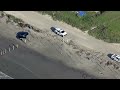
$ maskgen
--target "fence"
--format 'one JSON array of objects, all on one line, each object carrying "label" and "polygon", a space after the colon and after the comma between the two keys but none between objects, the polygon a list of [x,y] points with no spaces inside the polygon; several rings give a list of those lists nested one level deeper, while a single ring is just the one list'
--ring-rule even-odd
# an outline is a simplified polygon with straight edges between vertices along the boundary
[{"label": "fence", "polygon": [[20,46],[17,44],[12,44],[7,47],[9,48],[0,49],[0,54],[1,56],[6,54],[7,53],[12,51],[18,48]]}]

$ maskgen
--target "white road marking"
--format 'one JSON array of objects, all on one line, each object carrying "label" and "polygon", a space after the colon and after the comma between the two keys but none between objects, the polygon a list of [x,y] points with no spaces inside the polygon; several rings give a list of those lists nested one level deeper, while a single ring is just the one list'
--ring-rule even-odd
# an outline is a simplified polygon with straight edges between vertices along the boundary
[{"label": "white road marking", "polygon": [[13,79],[13,78],[0,71],[0,79],[4,79],[2,78],[7,79]]}]

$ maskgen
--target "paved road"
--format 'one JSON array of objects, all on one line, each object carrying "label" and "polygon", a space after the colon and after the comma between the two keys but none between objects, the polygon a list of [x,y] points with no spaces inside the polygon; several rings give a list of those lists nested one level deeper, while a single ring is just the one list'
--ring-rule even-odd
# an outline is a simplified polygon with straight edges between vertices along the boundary
[{"label": "paved road", "polygon": [[45,56],[41,53],[39,53],[26,47],[26,45],[24,45],[20,44],[20,41],[15,38],[15,36],[12,31],[17,31],[14,27],[6,24],[0,23],[0,48],[2,49],[7,48],[8,51],[9,44],[10,45],[14,44],[12,43],[19,44],[19,48],[14,50],[10,52],[7,51],[6,55],[0,56],[0,71],[1,71],[11,77],[17,79],[37,79],[46,78],[44,79],[51,78],[97,78],[91,75],[90,75],[83,71],[73,69],[66,66],[60,62],[56,62],[60,60],[55,60],[52,58],[47,57]]},{"label": "paved road", "polygon": [[[18,28],[14,28],[16,27],[9,24],[9,25],[4,23],[0,23],[0,48],[2,49],[7,48],[8,50],[8,46],[12,44],[13,43],[17,43],[19,44],[19,48],[6,54],[4,56],[0,56],[0,71],[1,71],[6,74],[12,77],[13,78],[24,79],[28,78],[26,79],[33,78],[31,79],[44,78],[97,78],[94,76],[90,75],[87,73],[83,71],[73,69],[66,66],[62,63],[57,61],[61,61],[59,60],[55,60],[52,58],[46,56],[41,53],[43,52],[39,53],[33,50],[26,47],[26,45],[21,45],[19,40],[16,40],[15,35],[16,31],[17,32],[21,30]],[[55,53],[53,50],[52,53]],[[48,49],[49,50],[50,46]]]},{"label": "paved road", "polygon": [[[56,61],[51,58],[49,58],[45,56],[40,53],[38,53],[33,50],[31,50],[27,48],[24,46],[20,45],[19,48],[12,51],[9,53],[8,51],[4,56],[0,56],[0,71],[1,71],[10,76],[13,78],[23,79],[27,79],[32,78],[32,79],[43,78],[85,78],[83,77],[90,78],[96,78],[93,76],[91,76],[84,72],[83,71],[75,70],[66,66],[59,62],[54,62]],[[10,40],[3,37],[0,37],[0,39],[3,44],[0,45],[2,48],[2,45],[6,45],[12,42],[17,42],[15,41],[8,41]]]},{"label": "paved road", "polygon": [[7,75],[2,72],[0,72],[0,79],[13,79],[13,78]]}]

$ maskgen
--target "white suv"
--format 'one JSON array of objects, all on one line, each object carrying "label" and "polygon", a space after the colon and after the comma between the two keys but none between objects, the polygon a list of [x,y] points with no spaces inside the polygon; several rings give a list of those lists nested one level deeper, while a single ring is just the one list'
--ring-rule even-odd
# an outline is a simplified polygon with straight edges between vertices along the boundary
[{"label": "white suv", "polygon": [[62,36],[62,37],[67,35],[67,33],[62,29],[58,28],[54,28],[53,32],[54,32],[59,35]]}]

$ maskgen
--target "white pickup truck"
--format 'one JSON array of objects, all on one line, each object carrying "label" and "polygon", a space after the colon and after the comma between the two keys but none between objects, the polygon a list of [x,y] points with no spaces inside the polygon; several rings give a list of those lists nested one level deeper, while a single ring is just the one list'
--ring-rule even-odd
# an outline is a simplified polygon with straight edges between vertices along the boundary
[{"label": "white pickup truck", "polygon": [[120,55],[113,54],[112,56],[111,54],[111,59],[115,61],[120,62]]},{"label": "white pickup truck", "polygon": [[67,35],[67,31],[66,33],[63,29],[59,28],[51,27],[55,30],[52,30],[53,32],[63,37]]}]

